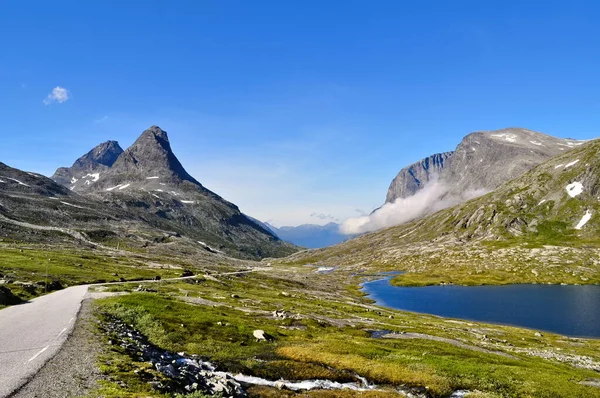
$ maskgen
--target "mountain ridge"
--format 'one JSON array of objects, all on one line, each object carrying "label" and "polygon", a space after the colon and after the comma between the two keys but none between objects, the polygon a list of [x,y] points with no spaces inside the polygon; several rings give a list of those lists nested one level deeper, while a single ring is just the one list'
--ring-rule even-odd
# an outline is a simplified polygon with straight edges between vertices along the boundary
[{"label": "mountain ridge", "polygon": [[435,180],[448,186],[450,194],[459,194],[471,190],[492,190],[503,183],[519,176],[534,167],[566,150],[581,145],[581,141],[559,138],[524,128],[513,127],[497,130],[473,132],[465,136],[453,151],[433,155],[403,168],[391,182],[386,197],[386,203],[392,203],[398,199],[411,196],[426,186],[428,182]]},{"label": "mountain ridge", "polygon": [[238,207],[206,188],[189,174],[173,153],[167,132],[156,126],[152,126],[143,132],[131,146],[121,153],[110,167],[105,166],[83,184],[70,185],[69,188],[87,197],[110,204],[146,220],[152,225],[184,235],[224,252],[247,258],[273,257],[294,252],[293,246],[283,242],[278,237],[254,222],[241,213]]}]

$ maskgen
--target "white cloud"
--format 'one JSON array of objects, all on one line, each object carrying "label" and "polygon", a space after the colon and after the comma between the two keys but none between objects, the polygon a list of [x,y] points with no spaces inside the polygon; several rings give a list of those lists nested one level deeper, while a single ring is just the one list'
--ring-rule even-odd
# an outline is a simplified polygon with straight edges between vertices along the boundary
[{"label": "white cloud", "polygon": [[340,227],[340,232],[347,235],[360,234],[374,231],[388,227],[405,223],[428,214],[431,214],[442,209],[446,208],[487,193],[485,190],[470,190],[459,195],[450,194],[447,186],[442,183],[436,181],[432,181],[414,195],[406,198],[399,198],[394,202],[385,204],[372,214],[345,220]]},{"label": "white cloud", "polygon": [[311,217],[317,218],[324,221],[328,221],[339,222],[339,219],[330,214],[318,213],[314,213],[314,212],[310,214],[310,218]]},{"label": "white cloud", "polygon": [[58,86],[52,90],[52,91],[43,101],[44,105],[49,105],[56,102],[59,103],[63,103],[68,100],[70,99],[70,94],[68,90],[62,87]]}]

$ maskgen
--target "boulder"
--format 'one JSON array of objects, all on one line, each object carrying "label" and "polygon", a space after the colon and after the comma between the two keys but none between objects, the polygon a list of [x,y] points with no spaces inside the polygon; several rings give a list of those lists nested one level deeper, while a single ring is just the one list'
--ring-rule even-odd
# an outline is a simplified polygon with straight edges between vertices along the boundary
[{"label": "boulder", "polygon": [[255,337],[257,342],[264,341],[272,341],[273,339],[273,337],[268,334],[263,330],[254,330],[253,332],[253,336]]},{"label": "boulder", "polygon": [[4,286],[0,286],[0,305],[9,305],[18,304],[22,302],[22,300],[18,297],[14,295],[10,289]]}]

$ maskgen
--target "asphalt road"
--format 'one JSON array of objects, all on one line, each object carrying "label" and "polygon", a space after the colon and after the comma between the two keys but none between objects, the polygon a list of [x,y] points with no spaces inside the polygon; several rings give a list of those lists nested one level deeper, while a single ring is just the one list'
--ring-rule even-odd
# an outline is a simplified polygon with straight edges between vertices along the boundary
[{"label": "asphalt road", "polygon": [[[82,302],[88,292],[88,288],[95,285],[83,285],[72,287],[39,297],[20,305],[16,305],[0,310],[0,398],[6,397],[32,379],[43,366],[47,362],[59,351],[72,331]],[[211,277],[240,274],[257,271],[260,269],[244,270],[211,275]],[[193,278],[197,276],[166,279],[165,280],[179,280]],[[132,283],[155,283],[161,281],[138,281]],[[103,285],[131,283],[133,282],[112,282]]]},{"label": "asphalt road", "polygon": [[64,343],[72,330],[82,301],[88,290],[88,286],[75,286],[34,299],[27,303],[13,306],[0,310],[0,397],[6,397],[24,384],[37,373],[46,362],[55,355]]}]

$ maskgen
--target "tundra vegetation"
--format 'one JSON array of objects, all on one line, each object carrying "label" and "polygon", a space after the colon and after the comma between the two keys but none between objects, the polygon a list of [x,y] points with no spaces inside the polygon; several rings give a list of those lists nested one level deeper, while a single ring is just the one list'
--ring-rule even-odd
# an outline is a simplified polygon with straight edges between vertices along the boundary
[{"label": "tundra vegetation", "polygon": [[[398,396],[398,389],[409,390],[433,397],[449,396],[455,390],[470,390],[474,396],[488,397],[503,396],[600,396],[600,389],[580,383],[597,378],[600,367],[600,342],[592,339],[571,338],[519,328],[448,319],[381,308],[373,305],[355,289],[343,289],[355,282],[349,274],[316,274],[312,267],[275,267],[268,270],[231,275],[201,276],[186,281],[166,281],[153,285],[156,292],[134,293],[136,284],[110,286],[109,291],[132,292],[97,301],[97,312],[100,317],[115,316],[132,325],[158,346],[171,351],[195,354],[213,363],[221,370],[275,380],[302,380],[325,379],[343,382],[357,381],[361,375],[378,389],[368,394],[350,391],[314,391],[307,394],[256,386],[249,389],[250,396]],[[108,349],[100,362],[103,371],[111,377],[98,392],[106,396],[162,396],[139,377],[140,372],[158,373],[146,363],[137,361],[116,345]],[[255,329],[262,329],[274,339],[268,342],[257,342],[253,335]],[[378,338],[377,330],[392,333]]]}]

